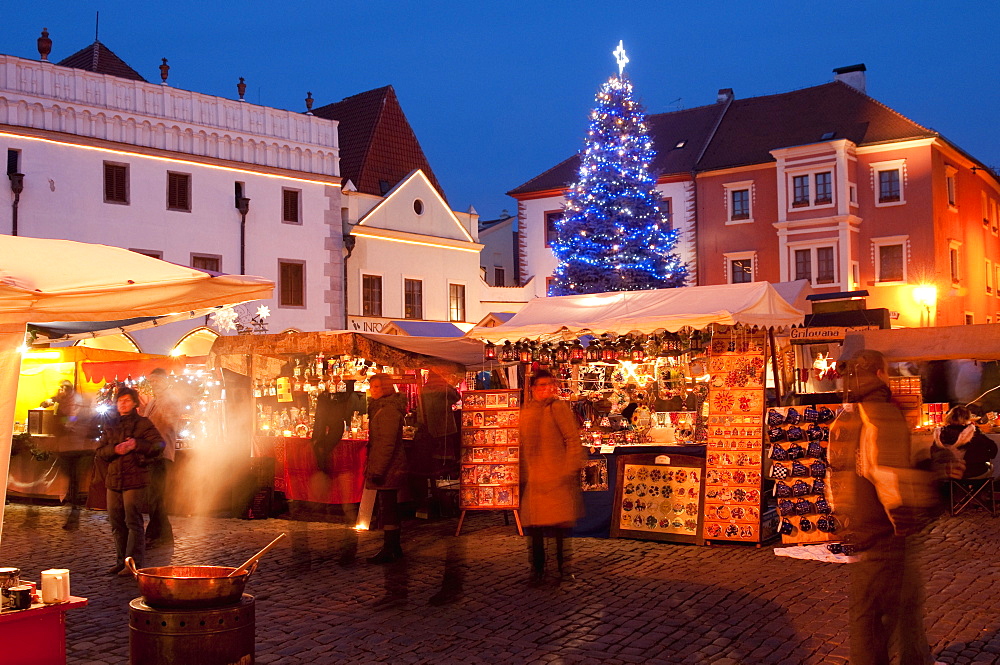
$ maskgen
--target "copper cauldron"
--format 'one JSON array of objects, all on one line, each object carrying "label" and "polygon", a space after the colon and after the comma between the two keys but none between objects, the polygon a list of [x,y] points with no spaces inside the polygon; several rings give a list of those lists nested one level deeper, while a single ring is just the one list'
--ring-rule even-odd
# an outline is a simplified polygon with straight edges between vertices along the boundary
[{"label": "copper cauldron", "polygon": [[256,570],[257,562],[253,563],[247,571],[231,577],[227,577],[236,568],[217,566],[170,566],[136,569],[133,558],[129,557],[125,560],[126,567],[136,578],[140,592],[148,606],[162,608],[182,609],[216,607],[235,604],[241,600],[248,577]]}]

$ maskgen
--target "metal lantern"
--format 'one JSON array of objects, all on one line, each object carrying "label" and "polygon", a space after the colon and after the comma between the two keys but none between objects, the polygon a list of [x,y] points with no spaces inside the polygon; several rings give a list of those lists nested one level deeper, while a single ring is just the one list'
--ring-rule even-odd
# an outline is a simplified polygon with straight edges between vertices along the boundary
[{"label": "metal lantern", "polygon": [[601,361],[611,363],[616,362],[617,358],[617,349],[612,341],[608,340],[602,348],[601,355]]},{"label": "metal lantern", "polygon": [[532,362],[532,348],[529,342],[520,342],[518,345],[518,358],[521,363],[527,364]]},{"label": "metal lantern", "polygon": [[559,343],[554,351],[553,356],[554,362],[558,364],[564,364],[568,362],[570,358],[570,352],[565,342],[559,342]]},{"label": "metal lantern", "polygon": [[546,367],[552,364],[553,357],[553,353],[549,343],[544,343],[538,347],[536,354],[533,354],[541,367]]},{"label": "metal lantern", "polygon": [[497,353],[496,346],[492,342],[488,342],[484,348],[484,355],[485,359],[490,360],[495,360],[497,357]]},{"label": "metal lantern", "polygon": [[586,356],[586,361],[589,363],[593,363],[600,362],[602,357],[602,348],[599,340],[595,338],[591,340],[585,350]]},{"label": "metal lantern", "polygon": [[511,342],[508,339],[504,344],[500,351],[499,356],[501,362],[514,362],[517,358],[517,351]]},{"label": "metal lantern", "polygon": [[572,345],[569,351],[569,356],[571,364],[582,364],[587,358],[587,350],[582,345],[578,338]]},{"label": "metal lantern", "polygon": [[632,347],[631,339],[628,337],[622,337],[618,343],[615,358],[620,361],[623,360],[627,361],[631,359]]},{"label": "metal lantern", "polygon": [[637,339],[631,350],[630,357],[631,361],[635,363],[640,363],[644,362],[646,357],[645,352],[641,343]]}]

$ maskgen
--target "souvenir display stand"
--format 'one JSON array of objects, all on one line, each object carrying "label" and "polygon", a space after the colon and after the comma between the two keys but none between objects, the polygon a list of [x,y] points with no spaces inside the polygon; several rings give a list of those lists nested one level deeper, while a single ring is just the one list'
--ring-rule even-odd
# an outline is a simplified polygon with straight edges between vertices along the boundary
[{"label": "souvenir display stand", "polygon": [[[731,541],[759,544],[776,536],[778,524],[774,503],[765,490],[765,368],[773,374],[778,365],[773,328],[801,323],[802,314],[783,300],[769,283],[760,283],[548,298],[532,301],[502,326],[473,329],[468,335],[488,340],[487,358],[496,362],[516,362],[551,371],[561,380],[562,397],[569,400],[582,422],[581,441],[592,453],[582,474],[586,514],[573,535],[600,535],[599,524],[606,523],[613,535],[684,542]],[[641,474],[648,478],[658,474],[660,481],[654,485],[627,478]],[[683,488],[685,502],[673,500]],[[672,500],[662,499],[665,485]],[[639,483],[646,495],[637,497]],[[580,534],[580,527],[595,528]]]},{"label": "souvenir display stand", "polygon": [[[246,406],[242,410],[243,458],[274,459],[273,490],[283,492],[290,502],[298,502],[306,513],[309,504],[348,504],[361,502],[364,483],[363,471],[367,455],[367,419],[364,394],[368,378],[379,371],[392,375],[399,391],[407,394],[409,411],[415,406],[421,368],[444,364],[461,373],[467,364],[478,365],[482,358],[482,344],[473,340],[444,338],[414,338],[341,332],[318,332],[220,337],[209,354],[212,365],[244,376],[245,392],[232,397]],[[339,415],[344,435],[326,449],[314,445],[313,431],[320,403],[326,400],[347,404]],[[412,436],[412,427],[406,427],[403,436]],[[347,401],[343,396],[351,391],[357,394]]]},{"label": "souvenir display stand", "polygon": [[459,536],[468,510],[503,510],[506,522],[506,511],[512,510],[519,535],[524,535],[518,510],[519,502],[519,424],[520,390],[476,390],[463,393],[461,468],[459,498],[460,515],[455,535]]}]

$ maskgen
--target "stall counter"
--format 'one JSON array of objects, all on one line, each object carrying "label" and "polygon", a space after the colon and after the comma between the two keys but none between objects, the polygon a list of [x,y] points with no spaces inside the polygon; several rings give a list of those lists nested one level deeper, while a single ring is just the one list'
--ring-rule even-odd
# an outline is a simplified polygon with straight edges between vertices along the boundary
[{"label": "stall counter", "polygon": [[293,437],[273,437],[257,436],[254,440],[254,457],[270,457],[275,459],[274,489],[284,493],[288,500],[330,504],[360,503],[364,485],[364,470],[367,457],[367,440],[357,439],[342,439],[332,452],[330,464],[332,476],[319,470],[311,440],[307,438]]},{"label": "stall counter", "polygon": [[17,611],[5,611],[0,614],[0,642],[3,646],[4,662],[15,663],[22,665],[66,665],[65,613],[69,610],[86,606],[89,602],[84,598],[70,596],[68,601],[49,605],[35,604],[28,609]]}]

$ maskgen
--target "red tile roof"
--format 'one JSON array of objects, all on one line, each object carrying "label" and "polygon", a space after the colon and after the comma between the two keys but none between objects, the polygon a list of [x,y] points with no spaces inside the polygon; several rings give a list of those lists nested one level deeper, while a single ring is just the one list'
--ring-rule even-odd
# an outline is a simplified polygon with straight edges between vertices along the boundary
[{"label": "red tile roof", "polygon": [[[690,173],[725,108],[725,102],[668,113],[647,115],[647,125],[657,153],[651,165],[652,171],[660,175]],[[578,178],[579,156],[575,155],[507,193],[513,197],[522,194],[564,188]],[[676,147],[683,141],[683,147]]]},{"label": "red tile roof", "polygon": [[339,121],[340,168],[342,178],[351,180],[360,192],[382,196],[415,169],[421,169],[444,198],[444,194],[414,133],[402,110],[392,85],[352,95],[339,102],[314,109],[313,113],[319,117]]},{"label": "red tile roof", "polygon": [[775,161],[769,152],[774,149],[815,143],[829,139],[848,139],[858,145],[874,144],[916,138],[938,136],[937,132],[923,127],[881,103],[845,83],[835,81],[826,84],[773,95],[734,100],[704,155],[697,165],[699,171],[712,170]]},{"label": "red tile roof", "polygon": [[146,82],[146,80],[100,41],[95,41],[92,45],[88,46],[56,63],[57,65],[85,70],[97,73],[115,76],[122,78]]}]

